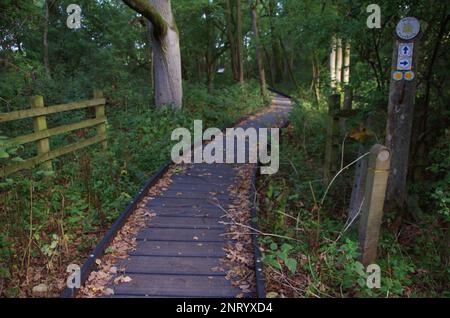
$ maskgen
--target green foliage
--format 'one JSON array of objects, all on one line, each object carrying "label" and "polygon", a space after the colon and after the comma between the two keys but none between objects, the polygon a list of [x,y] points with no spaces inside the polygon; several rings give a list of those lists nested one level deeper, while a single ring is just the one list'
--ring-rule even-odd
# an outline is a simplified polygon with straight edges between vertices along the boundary
[{"label": "green foliage", "polygon": [[[325,125],[324,114],[317,110],[296,106],[291,116],[291,126],[282,134],[279,173],[268,177],[261,176],[260,183],[261,191],[258,222],[264,232],[274,234],[274,237],[264,237],[259,240],[264,248],[263,257],[265,265],[292,277],[290,283],[294,288],[290,290],[283,285],[284,296],[299,297],[416,297],[445,296],[445,291],[448,287],[449,272],[447,262],[448,249],[445,228],[438,228],[442,218],[446,215],[448,204],[448,192],[440,191],[448,188],[442,178],[431,186],[437,191],[428,194],[428,199],[434,205],[434,210],[427,211],[420,223],[403,227],[403,233],[397,234],[388,226],[395,220],[388,220],[383,223],[377,261],[381,271],[381,288],[370,289],[367,285],[368,273],[359,260],[357,233],[357,225],[344,232],[348,203],[344,197],[349,197],[353,179],[353,171],[345,172],[331,189],[324,206],[320,207],[317,203],[325,188],[321,181],[321,164],[323,156],[323,133],[316,133],[323,131]],[[435,163],[430,167],[436,174],[446,176],[448,172],[447,166],[448,152],[441,149],[430,154]],[[347,151],[356,156],[356,150],[350,140]],[[267,291],[280,293],[276,288]],[[446,141],[442,141],[442,146],[447,147]]]},{"label": "green foliage", "polygon": [[280,247],[274,242],[270,243],[270,250],[266,251],[263,255],[263,262],[275,268],[280,270],[283,268],[282,265],[283,264],[288,268],[291,274],[295,274],[297,269],[297,263],[296,259],[289,257],[289,253],[292,251],[293,247],[292,245],[285,243]]}]

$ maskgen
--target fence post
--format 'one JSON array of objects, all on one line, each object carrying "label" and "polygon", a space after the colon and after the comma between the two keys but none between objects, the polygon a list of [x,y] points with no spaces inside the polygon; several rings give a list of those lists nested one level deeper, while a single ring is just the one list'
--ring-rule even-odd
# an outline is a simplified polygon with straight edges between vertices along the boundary
[{"label": "fence post", "polygon": [[[362,204],[364,196],[368,165],[368,159],[369,158],[365,157],[358,161],[356,167],[351,196],[348,213],[348,220],[349,222],[353,221],[357,218],[358,214],[362,208]],[[358,154],[358,158],[364,155],[368,151],[367,147],[363,142],[359,145]]]},{"label": "fence post", "polygon": [[329,123],[327,127],[327,134],[325,155],[324,170],[324,183],[327,184],[331,181],[331,176],[337,172],[337,165],[339,145],[339,120],[338,113],[340,109],[340,94],[334,94],[329,96],[328,102],[329,112]]},{"label": "fence post", "polygon": [[[349,113],[352,109],[353,97],[353,88],[348,85],[347,84],[344,88],[344,95],[343,110],[345,111],[349,111]],[[343,137],[346,133],[346,124],[347,118],[345,117],[341,117],[340,120],[340,126],[341,134]]]},{"label": "fence post", "polygon": [[382,145],[376,144],[371,148],[369,158],[369,163],[366,180],[365,191],[359,230],[359,244],[361,255],[361,262],[366,266],[374,263],[376,259],[380,228],[383,214],[383,208],[385,199],[386,189],[389,172],[391,154],[388,148]]},{"label": "fence post", "polygon": [[[47,129],[46,116],[42,115],[43,116],[38,116],[33,118],[34,131],[37,132]],[[49,152],[50,150],[49,138],[44,138],[37,141],[37,151],[38,155],[43,155]],[[40,108],[45,107],[44,104],[43,96],[38,95],[30,97],[31,108]],[[43,162],[42,165],[43,169],[50,171],[52,170],[52,163],[49,159],[49,161]]]},{"label": "fence post", "polygon": [[[97,118],[105,117],[105,105],[103,104],[104,105],[99,105],[95,107],[95,114],[96,118]],[[105,134],[106,132],[106,124],[104,123],[100,123],[102,124],[97,125],[97,135]],[[94,89],[93,93],[93,97],[96,98],[103,98],[103,92],[102,90]],[[107,142],[106,140],[102,142],[101,143],[102,149],[106,150],[107,148]]]}]

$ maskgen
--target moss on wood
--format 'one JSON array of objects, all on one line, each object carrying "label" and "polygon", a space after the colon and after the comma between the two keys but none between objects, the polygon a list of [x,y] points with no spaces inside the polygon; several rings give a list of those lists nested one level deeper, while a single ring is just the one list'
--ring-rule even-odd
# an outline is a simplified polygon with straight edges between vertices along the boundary
[{"label": "moss on wood", "polygon": [[131,8],[145,17],[152,23],[153,28],[153,32],[154,38],[160,42],[166,36],[168,28],[168,24],[155,8],[146,0],[123,0],[125,4],[126,4]]}]

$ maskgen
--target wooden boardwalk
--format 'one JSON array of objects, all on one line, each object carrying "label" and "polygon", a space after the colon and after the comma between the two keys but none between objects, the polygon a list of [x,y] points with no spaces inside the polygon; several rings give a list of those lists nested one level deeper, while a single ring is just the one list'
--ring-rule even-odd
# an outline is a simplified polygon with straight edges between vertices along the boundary
[{"label": "wooden boardwalk", "polygon": [[[149,226],[137,234],[138,246],[126,261],[126,275],[132,278],[130,282],[111,286],[114,291],[114,297],[235,297],[242,292],[226,279],[226,270],[216,271],[220,266],[220,261],[225,255],[224,248],[227,243],[224,224],[219,223],[224,213],[220,207],[210,199],[212,191],[220,206],[226,209],[230,202],[230,194],[228,188],[233,185],[236,175],[235,165],[221,164],[191,164],[184,171],[173,176],[172,182],[160,196],[148,202],[148,208],[157,215],[149,222]],[[273,105],[270,110],[243,123],[240,127],[271,128],[285,125],[291,108],[289,99],[276,94],[273,99]]]}]

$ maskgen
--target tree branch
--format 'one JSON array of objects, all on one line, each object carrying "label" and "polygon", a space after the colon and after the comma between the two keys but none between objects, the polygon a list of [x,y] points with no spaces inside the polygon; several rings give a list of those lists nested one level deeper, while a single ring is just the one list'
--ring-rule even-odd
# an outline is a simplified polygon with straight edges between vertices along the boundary
[{"label": "tree branch", "polygon": [[145,17],[152,23],[153,27],[153,34],[156,39],[161,42],[162,38],[166,36],[168,28],[168,24],[155,8],[146,0],[122,0],[125,4],[135,11],[141,14]]}]

